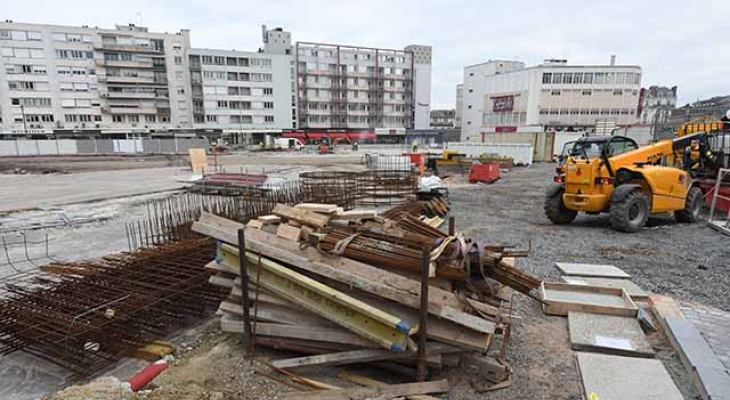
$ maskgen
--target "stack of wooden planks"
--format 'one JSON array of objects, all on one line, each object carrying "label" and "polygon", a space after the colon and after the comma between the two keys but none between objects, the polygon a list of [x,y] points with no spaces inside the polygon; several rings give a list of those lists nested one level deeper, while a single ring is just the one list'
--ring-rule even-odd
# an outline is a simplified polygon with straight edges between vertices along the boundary
[{"label": "stack of wooden planks", "polygon": [[[271,364],[277,368],[368,363],[414,376],[419,375],[419,367],[438,368],[458,364],[463,357],[489,359],[486,363],[493,366],[490,376],[509,380],[509,368],[504,361],[509,338],[510,304],[496,297],[484,302],[485,293],[472,293],[478,285],[463,285],[469,274],[452,265],[488,261],[491,268],[480,268],[482,274],[494,269],[494,263],[505,262],[498,256],[478,257],[451,245],[468,241],[444,234],[412,215],[403,216],[403,226],[368,211],[343,211],[336,206],[320,204],[303,204],[292,207],[280,204],[275,207],[271,216],[264,216],[248,223],[244,230],[245,250],[240,248],[238,234],[243,224],[205,213],[193,224],[193,231],[218,239],[217,257],[206,266],[213,273],[210,283],[230,289],[230,295],[220,306],[222,330],[245,334],[248,319],[253,344],[290,350],[303,354],[299,357],[275,361]],[[462,275],[439,274],[439,270],[458,269]],[[428,288],[427,297],[421,298],[423,284]],[[421,278],[427,265],[429,277]],[[495,281],[489,281],[490,288],[500,285]],[[331,225],[344,215],[343,223]],[[506,260],[512,269],[514,260]]]}]

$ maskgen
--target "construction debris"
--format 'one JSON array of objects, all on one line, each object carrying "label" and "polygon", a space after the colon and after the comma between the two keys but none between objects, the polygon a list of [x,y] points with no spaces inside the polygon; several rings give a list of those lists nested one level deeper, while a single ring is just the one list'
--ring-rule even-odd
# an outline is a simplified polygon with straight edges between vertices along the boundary
[{"label": "construction debris", "polygon": [[[449,205],[440,197],[427,202],[415,201],[403,204],[378,216],[371,212],[355,210],[345,212],[335,204],[276,205],[272,213],[280,218],[259,229],[245,229],[243,224],[203,212],[191,230],[218,239],[217,256],[206,268],[215,274],[209,281],[231,293],[219,306],[223,331],[248,334],[247,343],[292,350],[304,356],[272,361],[271,365],[278,370],[306,366],[368,364],[396,368],[424,380],[426,370],[456,364],[461,356],[468,355],[471,364],[482,362],[496,367],[483,378],[498,383],[509,379],[512,370],[492,356],[504,361],[509,342],[511,303],[498,295],[505,284],[532,297],[542,281],[514,267],[514,256],[526,256],[525,252],[507,250],[501,245],[476,243],[457,234],[449,235],[433,227],[433,216],[424,222],[428,215],[444,215]],[[449,390],[446,382],[429,382],[384,386],[370,383],[369,389],[330,389],[306,396],[317,398],[366,398],[374,396],[417,396]],[[348,214],[344,224],[335,224],[339,215]],[[240,243],[245,243],[245,258],[241,253]],[[306,240],[300,233],[306,229]],[[274,225],[275,232],[265,227]],[[239,238],[241,228],[245,239]],[[300,398],[293,394],[286,398]]]}]

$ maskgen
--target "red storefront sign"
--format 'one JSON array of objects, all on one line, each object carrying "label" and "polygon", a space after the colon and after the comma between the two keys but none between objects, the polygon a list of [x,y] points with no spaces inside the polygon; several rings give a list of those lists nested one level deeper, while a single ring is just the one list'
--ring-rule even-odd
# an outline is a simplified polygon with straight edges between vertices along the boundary
[{"label": "red storefront sign", "polygon": [[500,133],[506,133],[517,132],[517,127],[515,126],[497,126],[499,127],[495,127],[495,132]]},{"label": "red storefront sign", "polygon": [[503,96],[491,97],[493,104],[493,112],[508,112],[513,110],[514,106],[514,96],[511,95],[507,96]]}]

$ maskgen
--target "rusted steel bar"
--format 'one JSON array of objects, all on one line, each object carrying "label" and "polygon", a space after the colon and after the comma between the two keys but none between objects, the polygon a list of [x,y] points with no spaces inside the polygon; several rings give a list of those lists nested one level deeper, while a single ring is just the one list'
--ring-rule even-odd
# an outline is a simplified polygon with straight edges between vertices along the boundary
[{"label": "rusted steel bar", "polygon": [[419,343],[418,350],[419,354],[417,362],[417,373],[418,381],[425,381],[427,371],[426,367],[427,359],[427,340],[428,326],[429,304],[429,280],[430,260],[431,250],[429,246],[424,246],[422,252],[421,272],[420,309],[419,334]]}]

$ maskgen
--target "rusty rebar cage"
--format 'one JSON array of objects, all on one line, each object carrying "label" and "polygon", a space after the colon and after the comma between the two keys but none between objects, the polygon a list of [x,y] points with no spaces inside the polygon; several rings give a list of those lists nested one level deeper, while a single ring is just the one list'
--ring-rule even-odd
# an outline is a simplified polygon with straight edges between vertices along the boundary
[{"label": "rusty rebar cage", "polygon": [[415,172],[411,171],[393,170],[378,170],[361,173],[356,176],[357,186],[357,201],[358,205],[370,206],[393,205],[416,200],[418,189],[418,177]]},{"label": "rusty rebar cage", "polygon": [[302,202],[313,203],[321,203],[336,204],[346,209],[353,209],[356,205],[358,191],[357,180],[360,173],[344,171],[313,171],[300,174],[300,178],[301,196]]}]

